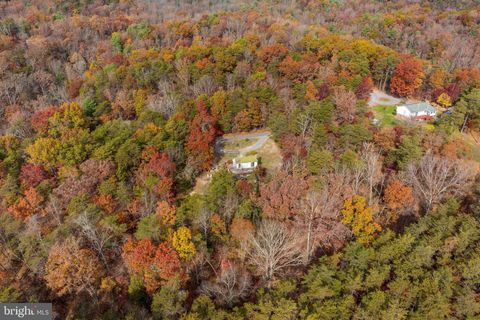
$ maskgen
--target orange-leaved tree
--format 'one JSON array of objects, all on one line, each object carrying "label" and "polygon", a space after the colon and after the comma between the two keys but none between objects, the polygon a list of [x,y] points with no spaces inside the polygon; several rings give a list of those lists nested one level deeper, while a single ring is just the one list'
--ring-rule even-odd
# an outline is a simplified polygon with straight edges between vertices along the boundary
[{"label": "orange-leaved tree", "polygon": [[410,96],[422,85],[424,76],[423,69],[423,65],[421,61],[411,56],[405,56],[399,64],[397,65],[390,83],[390,88],[392,92],[397,94],[400,96]]},{"label": "orange-leaved tree", "polygon": [[55,244],[50,251],[46,265],[46,273],[45,278],[48,287],[52,289],[58,296],[62,296],[68,294],[78,293],[83,291],[89,293],[92,297],[96,296],[96,292],[98,288],[102,274],[101,263],[93,251],[89,249],[84,249],[80,247],[79,240],[74,238],[67,238],[64,242]]},{"label": "orange-leaved tree", "polygon": [[40,205],[44,200],[43,196],[34,188],[32,187],[25,190],[24,195],[17,203],[12,205],[6,210],[16,218],[24,221],[28,221],[31,216],[37,214],[42,214],[44,211]]},{"label": "orange-leaved tree", "polygon": [[141,277],[148,292],[153,293],[164,283],[170,279],[176,277],[182,280],[184,275],[178,253],[172,248],[169,243],[165,242],[155,246],[150,239],[145,239],[138,241],[130,240],[123,245],[123,258],[130,273],[137,275]]},{"label": "orange-leaved tree", "polygon": [[412,188],[406,185],[399,180],[393,180],[385,187],[384,194],[384,200],[387,206],[388,212],[388,218],[391,222],[395,222],[398,218],[398,217],[404,213],[406,209],[411,208],[414,203],[413,191]]}]

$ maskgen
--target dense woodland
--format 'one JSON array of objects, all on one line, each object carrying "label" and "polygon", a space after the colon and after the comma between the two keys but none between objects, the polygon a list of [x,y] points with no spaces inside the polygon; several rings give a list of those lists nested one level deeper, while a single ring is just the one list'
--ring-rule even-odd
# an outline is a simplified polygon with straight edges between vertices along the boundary
[{"label": "dense woodland", "polygon": [[[480,317],[480,186],[477,179],[480,156],[480,10],[476,1],[374,1],[368,0],[232,1],[163,1],[13,0],[0,2],[0,302],[52,302],[57,319],[475,319]],[[204,193],[191,193],[197,177],[216,166],[215,141],[222,134],[269,128],[281,150],[282,168],[274,172],[261,167],[245,178],[225,170],[216,170]],[[432,124],[376,125],[367,100],[374,86],[398,97],[428,100],[448,110]]]}]

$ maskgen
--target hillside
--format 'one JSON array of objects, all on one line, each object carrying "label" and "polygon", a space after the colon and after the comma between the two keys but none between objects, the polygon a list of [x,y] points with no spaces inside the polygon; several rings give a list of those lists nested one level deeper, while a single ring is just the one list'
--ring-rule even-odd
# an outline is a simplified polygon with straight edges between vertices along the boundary
[{"label": "hillside", "polygon": [[[473,319],[480,317],[480,269],[479,260],[480,189],[478,185],[480,114],[480,10],[474,1],[257,1],[248,5],[238,1],[37,1],[10,0],[0,4],[0,302],[51,302],[56,319]],[[396,106],[418,101],[436,111],[434,116],[399,117]],[[260,163],[243,174],[228,169],[235,156],[249,156]]]}]

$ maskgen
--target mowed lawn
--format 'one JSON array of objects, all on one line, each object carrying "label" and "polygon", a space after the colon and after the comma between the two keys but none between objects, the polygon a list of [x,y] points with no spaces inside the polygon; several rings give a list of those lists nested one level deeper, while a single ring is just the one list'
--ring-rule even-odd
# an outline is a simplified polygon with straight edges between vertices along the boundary
[{"label": "mowed lawn", "polygon": [[394,105],[378,105],[373,107],[374,112],[375,114],[375,118],[379,120],[381,125],[385,126],[389,126],[394,125],[398,122],[396,118],[395,119],[396,110],[396,106]]}]

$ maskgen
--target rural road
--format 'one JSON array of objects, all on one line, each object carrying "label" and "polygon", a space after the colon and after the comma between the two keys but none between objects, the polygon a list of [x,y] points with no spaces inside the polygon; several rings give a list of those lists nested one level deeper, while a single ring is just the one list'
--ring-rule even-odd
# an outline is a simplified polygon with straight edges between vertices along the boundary
[{"label": "rural road", "polygon": [[255,143],[249,146],[235,150],[223,150],[223,153],[245,154],[246,153],[257,150],[263,146],[271,135],[271,132],[260,132],[258,133],[240,134],[229,137],[230,136],[224,137],[219,138],[216,142],[216,146],[217,152],[220,151],[221,145],[222,143],[247,139],[258,139]]},{"label": "rural road", "polygon": [[377,89],[374,89],[370,95],[370,98],[368,104],[371,107],[378,105],[394,105],[398,104],[402,102],[402,100],[389,95]]}]

